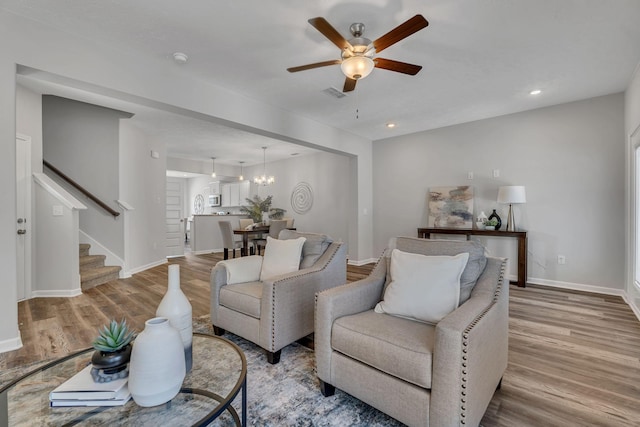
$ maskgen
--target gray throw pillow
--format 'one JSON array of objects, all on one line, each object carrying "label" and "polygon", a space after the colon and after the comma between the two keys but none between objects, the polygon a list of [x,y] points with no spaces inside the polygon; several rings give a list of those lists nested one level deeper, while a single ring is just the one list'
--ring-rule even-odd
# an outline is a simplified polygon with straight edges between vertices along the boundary
[{"label": "gray throw pillow", "polygon": [[469,253],[469,259],[460,279],[461,290],[460,291],[460,304],[468,300],[477,280],[485,268],[487,261],[485,254],[485,248],[480,243],[473,241],[434,240],[406,237],[398,237],[396,240],[396,248],[402,251],[416,253],[424,255],[442,255],[453,256],[465,252]]},{"label": "gray throw pillow", "polygon": [[331,237],[323,234],[293,231],[293,230],[284,229],[279,233],[279,238],[284,240],[305,237],[306,239],[302,249],[302,256],[300,265],[300,269],[308,268],[314,265],[317,260],[321,257],[333,241]]}]

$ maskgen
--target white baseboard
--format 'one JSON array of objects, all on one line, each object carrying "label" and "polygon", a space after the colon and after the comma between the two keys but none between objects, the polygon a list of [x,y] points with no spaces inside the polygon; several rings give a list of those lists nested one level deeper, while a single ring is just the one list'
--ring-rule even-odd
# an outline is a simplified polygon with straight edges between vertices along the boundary
[{"label": "white baseboard", "polygon": [[[224,248],[220,248],[218,249],[211,249],[196,251],[192,251],[192,254],[197,255],[208,254],[215,253],[219,253],[224,251]],[[240,251],[240,249],[235,249],[238,251]]]},{"label": "white baseboard", "polygon": [[[618,296],[624,297],[624,290],[612,288],[568,282],[555,281],[537,278],[527,278],[527,284],[534,284],[551,287],[574,290],[602,294]],[[515,276],[511,276],[510,280],[516,280]]]},{"label": "white baseboard", "polygon": [[129,275],[126,277],[131,277],[131,275],[135,274],[148,269],[161,265],[165,264],[168,262],[166,259],[162,259],[152,263],[150,263],[146,265],[137,267],[126,272]]},{"label": "white baseboard", "polygon": [[17,336],[17,337],[2,341],[0,341],[0,353],[2,353],[19,349],[23,346],[20,335]]},{"label": "white baseboard", "polygon": [[628,295],[626,292],[623,294],[623,298],[625,302],[629,305],[631,309],[639,320],[640,320],[640,308],[636,306],[633,302],[629,300]]},{"label": "white baseboard", "polygon": [[359,260],[349,260],[346,262],[350,265],[359,266],[361,266],[372,263],[376,263],[378,260],[378,258],[369,258],[371,259]]},{"label": "white baseboard", "polygon": [[82,294],[81,287],[76,289],[68,290],[40,290],[32,292],[31,298],[36,298],[40,297],[44,298],[55,297],[74,297]]}]

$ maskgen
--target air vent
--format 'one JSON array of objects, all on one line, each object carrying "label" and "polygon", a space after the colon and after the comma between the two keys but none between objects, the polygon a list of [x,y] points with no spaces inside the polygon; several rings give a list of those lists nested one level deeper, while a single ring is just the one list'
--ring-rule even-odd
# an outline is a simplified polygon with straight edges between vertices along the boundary
[{"label": "air vent", "polygon": [[333,87],[331,87],[321,91],[326,94],[328,94],[327,95],[338,99],[342,98],[346,96],[343,92]]}]

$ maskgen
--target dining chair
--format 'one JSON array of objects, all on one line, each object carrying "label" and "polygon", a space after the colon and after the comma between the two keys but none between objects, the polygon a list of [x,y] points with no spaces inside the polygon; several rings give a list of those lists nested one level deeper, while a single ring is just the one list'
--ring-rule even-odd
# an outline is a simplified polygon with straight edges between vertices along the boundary
[{"label": "dining chair", "polygon": [[249,218],[245,219],[240,219],[239,221],[240,225],[240,229],[244,229],[248,226],[254,223],[253,219]]},{"label": "dining chair", "polygon": [[282,219],[286,221],[286,228],[288,228],[290,229],[294,227],[294,223],[295,219],[290,217],[283,217]]},{"label": "dining chair", "polygon": [[[287,221],[283,219],[284,220],[271,220],[269,224],[269,231],[268,235],[273,238],[277,240],[281,230],[286,229]],[[256,245],[257,253],[259,256],[261,247],[266,247],[266,237],[263,239],[254,239],[254,244]]]},{"label": "dining chair", "polygon": [[234,235],[232,226],[230,221],[219,221],[219,225],[221,233],[223,240],[224,254],[224,258],[226,261],[229,257],[229,249],[232,249],[233,253],[233,258],[235,258],[235,251],[242,248],[242,240],[237,240]]}]

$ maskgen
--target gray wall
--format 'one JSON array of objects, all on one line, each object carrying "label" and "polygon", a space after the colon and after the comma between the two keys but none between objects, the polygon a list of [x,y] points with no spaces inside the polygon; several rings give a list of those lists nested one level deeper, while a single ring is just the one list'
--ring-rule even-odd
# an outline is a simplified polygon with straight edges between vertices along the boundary
[{"label": "gray wall", "polygon": [[[624,179],[625,150],[623,94],[614,94],[606,96],[423,132],[374,142],[374,251],[381,252],[390,237],[401,235],[416,236],[416,228],[427,225],[427,193],[430,186],[472,185],[475,190],[475,214],[497,208],[502,218],[506,219],[507,208],[496,203],[498,187],[504,185],[525,185],[528,203],[516,207],[516,225],[529,232],[529,276],[532,281],[548,284],[572,284],[624,289],[625,244]],[[494,255],[515,259],[515,242],[510,239],[482,240]],[[566,256],[566,265],[557,265],[558,254]],[[516,274],[516,263],[510,262],[511,275]],[[500,169],[500,178],[493,178],[493,169]],[[475,178],[469,181],[466,174],[473,170]]]},{"label": "gray wall", "polygon": [[[118,206],[115,201],[119,198],[119,120],[130,115],[119,111],[45,94],[42,101],[43,105],[42,121],[43,125],[43,158],[114,209]],[[87,199],[51,172],[46,170],[47,174],[66,188],[80,200],[86,200],[88,210],[81,215],[80,228],[119,257],[124,258],[123,222],[117,219],[94,203]]]},{"label": "gray wall", "polygon": [[[335,241],[349,242],[349,225],[350,205],[356,196],[352,192],[350,177],[351,172],[350,157],[324,152],[285,160],[266,163],[266,174],[275,176],[276,182],[272,186],[260,187],[252,185],[252,195],[255,191],[263,198],[269,195],[273,196],[273,207],[279,207],[287,210],[285,216],[295,218],[295,228],[301,231],[316,232],[330,235]],[[306,182],[313,188],[313,204],[311,210],[304,214],[299,214],[294,211],[291,205],[291,194],[298,182]],[[253,167],[245,168],[245,175],[247,179],[252,179],[257,174],[262,174],[262,165]],[[349,253],[353,254],[350,247]]]},{"label": "gray wall", "polygon": [[[164,144],[157,143],[151,138],[125,119],[120,121],[120,184],[119,199],[133,206],[134,210],[125,212],[127,223],[127,231],[124,236],[127,250],[126,257],[127,269],[136,271],[165,262],[165,242],[166,218],[165,207],[166,193],[165,189],[166,183],[166,149]],[[159,159],[151,158],[151,150],[159,153]]]}]

